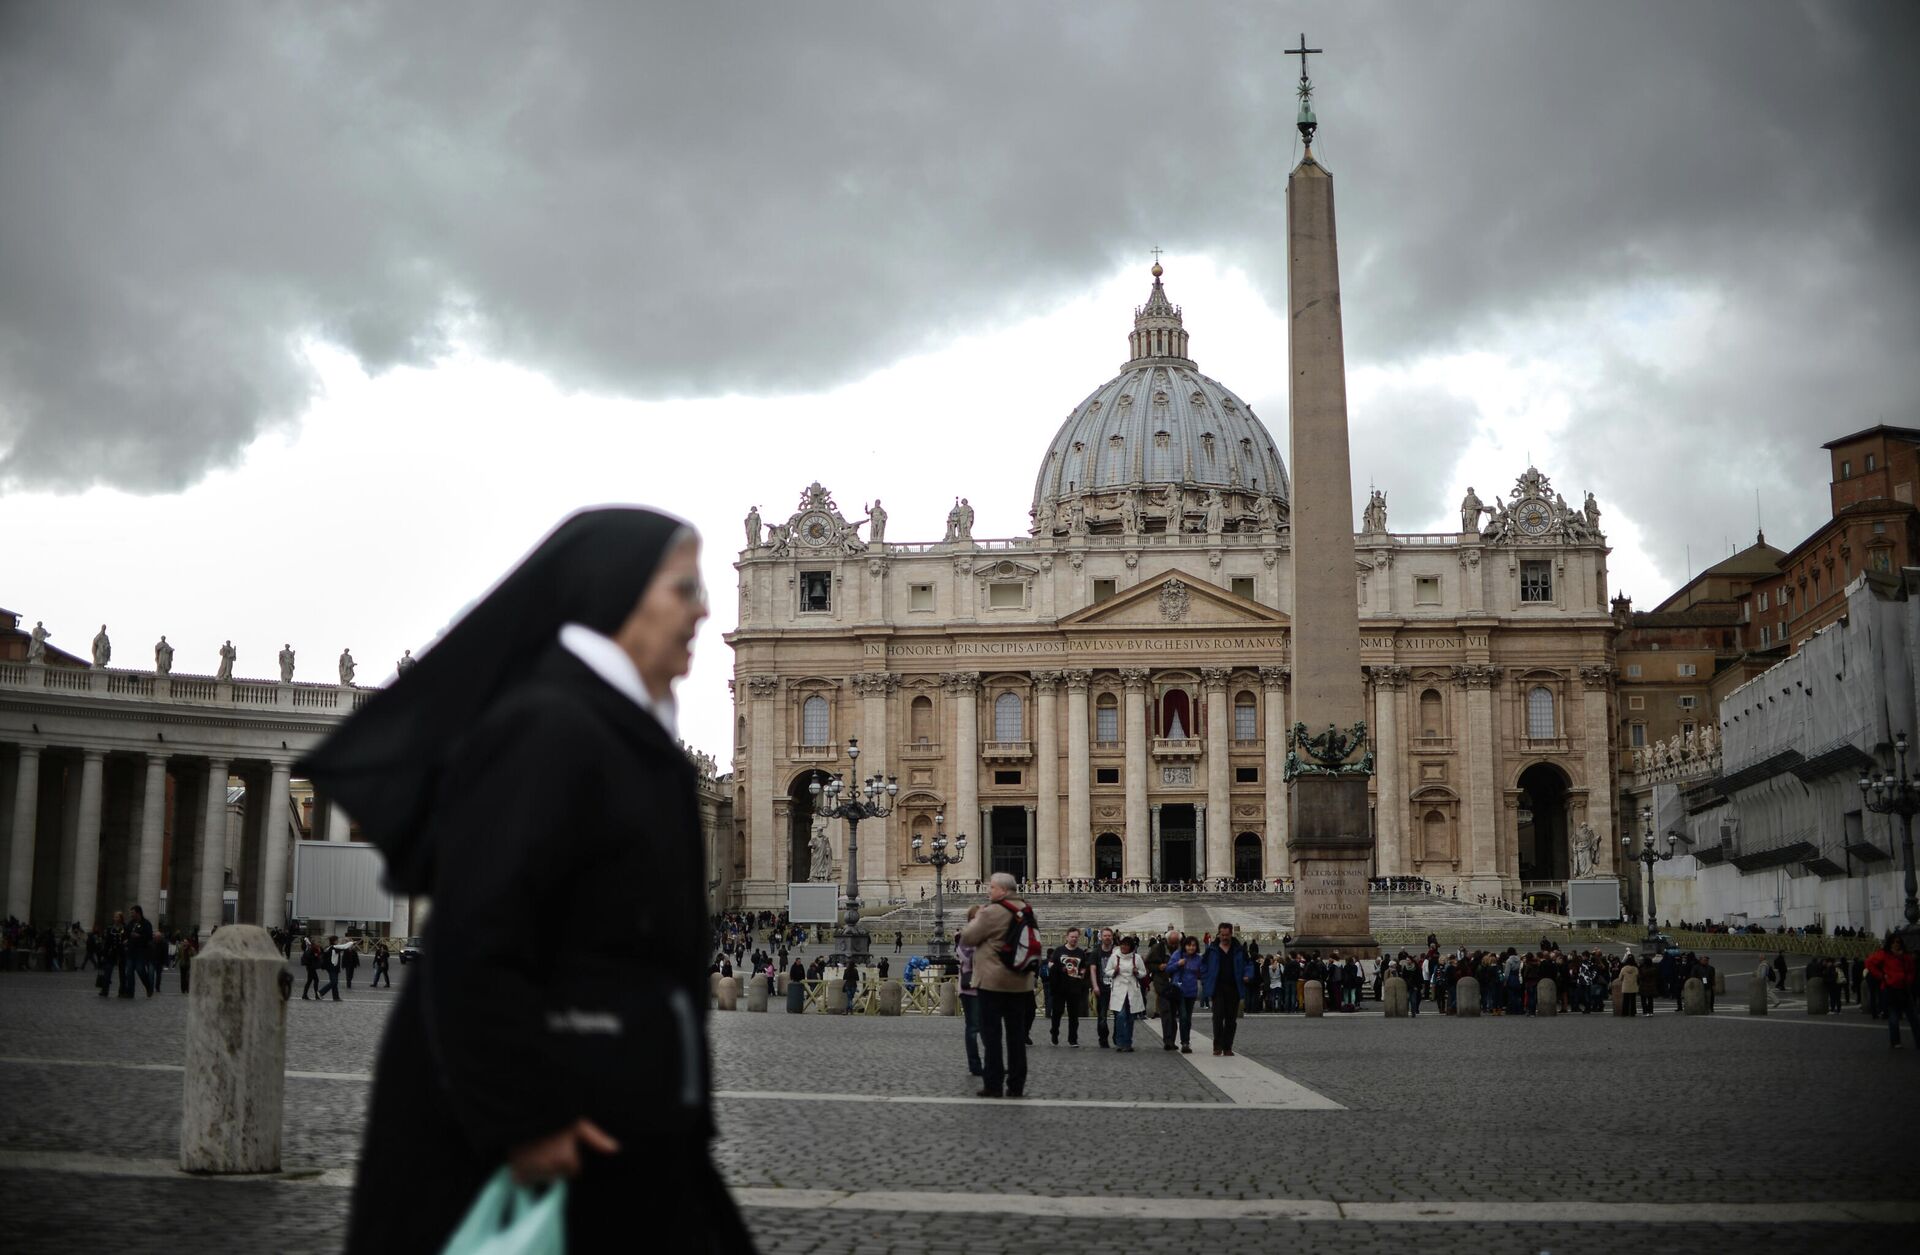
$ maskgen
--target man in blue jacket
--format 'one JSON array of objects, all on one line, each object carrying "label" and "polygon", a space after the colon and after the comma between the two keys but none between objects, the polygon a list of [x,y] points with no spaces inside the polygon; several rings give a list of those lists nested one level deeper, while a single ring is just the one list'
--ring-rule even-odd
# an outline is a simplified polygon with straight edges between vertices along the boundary
[{"label": "man in blue jacket", "polygon": [[1215,942],[1206,949],[1201,972],[1201,990],[1211,1003],[1214,1035],[1214,1054],[1218,1056],[1234,1056],[1233,1045],[1242,998],[1252,978],[1252,966],[1245,951],[1234,936],[1234,925],[1222,922],[1217,926]]}]

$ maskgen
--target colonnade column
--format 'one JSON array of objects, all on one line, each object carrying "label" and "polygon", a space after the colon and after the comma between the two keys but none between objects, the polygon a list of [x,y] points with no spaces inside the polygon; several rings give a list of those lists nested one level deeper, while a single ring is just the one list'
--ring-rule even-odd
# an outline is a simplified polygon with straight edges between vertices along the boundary
[{"label": "colonnade column", "polygon": [[16,788],[13,800],[11,838],[8,867],[7,910],[9,915],[21,921],[31,921],[34,861],[38,815],[37,807],[41,750],[39,746],[20,744],[16,767]]},{"label": "colonnade column", "polygon": [[1405,825],[1407,789],[1404,777],[1405,763],[1398,726],[1398,705],[1411,671],[1398,665],[1371,668],[1375,699],[1374,740],[1376,768],[1376,812],[1377,828],[1376,875],[1387,876],[1407,874]]},{"label": "colonnade column", "polygon": [[755,882],[772,883],[777,875],[779,852],[784,846],[787,835],[776,830],[774,803],[778,783],[774,778],[773,765],[778,737],[774,701],[779,689],[778,678],[769,674],[745,677],[749,697],[748,760],[748,878]]},{"label": "colonnade column", "polygon": [[167,768],[167,756],[159,754],[148,754],[146,759],[138,833],[136,899],[154,918],[158,918],[162,875]]},{"label": "colonnade column", "polygon": [[1227,699],[1228,670],[1221,668],[1206,668],[1201,671],[1205,692],[1207,727],[1206,747],[1207,761],[1207,813],[1210,820],[1205,829],[1204,858],[1205,876],[1232,876],[1232,853],[1229,736],[1229,711]]},{"label": "colonnade column", "polygon": [[1059,755],[1057,717],[1057,690],[1061,675],[1058,671],[1041,671],[1033,674],[1036,696],[1036,769],[1037,787],[1036,812],[1037,832],[1036,879],[1054,879],[1065,875],[1061,860],[1059,822]]},{"label": "colonnade column", "polygon": [[72,895],[68,916],[86,928],[97,922],[101,823],[105,752],[101,750],[83,749],[78,813],[73,835],[75,843]]},{"label": "colonnade column", "polygon": [[262,843],[260,854],[262,862],[260,924],[271,928],[285,922],[289,845],[288,809],[291,764],[274,760],[270,765],[270,775],[261,811],[260,839]]},{"label": "colonnade column", "polygon": [[1471,828],[1467,877],[1476,892],[1497,896],[1501,889],[1497,831],[1502,819],[1495,793],[1492,753],[1495,743],[1492,724],[1491,690],[1496,680],[1496,671],[1488,665],[1463,665],[1454,667],[1455,679],[1465,687],[1468,727],[1466,744],[1472,752],[1465,755],[1468,765],[1468,803]]},{"label": "colonnade column", "polygon": [[1092,845],[1090,795],[1089,704],[1090,670],[1070,670],[1063,673],[1068,688],[1068,737],[1067,824],[1064,836],[1066,877],[1082,879],[1092,877]]},{"label": "colonnade column", "polygon": [[1584,728],[1584,763],[1588,789],[1587,820],[1600,839],[1595,874],[1616,874],[1619,834],[1614,831],[1613,812],[1614,799],[1611,782],[1609,732],[1612,721],[1609,696],[1612,680],[1612,669],[1604,666],[1582,667]]},{"label": "colonnade column", "polygon": [[1149,673],[1143,669],[1123,669],[1120,673],[1125,687],[1123,717],[1125,812],[1126,833],[1122,876],[1126,879],[1147,879],[1150,875],[1150,858],[1158,843],[1152,842],[1153,850],[1149,850],[1147,765],[1148,755],[1145,692]]},{"label": "colonnade column", "polygon": [[1288,795],[1284,776],[1287,732],[1284,696],[1290,677],[1290,669],[1283,666],[1260,667],[1263,692],[1264,847],[1263,870],[1268,879],[1290,873],[1287,848],[1288,826]]},{"label": "colonnade column", "polygon": [[[978,748],[977,695],[980,679],[979,672],[956,672],[945,676],[945,687],[954,706],[956,787],[956,814],[961,823],[982,823],[978,789],[979,752]],[[991,833],[981,824],[972,843],[979,856],[980,877],[984,879],[992,870]]]},{"label": "colonnade column", "polygon": [[226,812],[229,765],[228,759],[209,759],[205,797],[200,833],[200,865],[197,878],[197,922],[203,940],[222,920],[226,842]]}]

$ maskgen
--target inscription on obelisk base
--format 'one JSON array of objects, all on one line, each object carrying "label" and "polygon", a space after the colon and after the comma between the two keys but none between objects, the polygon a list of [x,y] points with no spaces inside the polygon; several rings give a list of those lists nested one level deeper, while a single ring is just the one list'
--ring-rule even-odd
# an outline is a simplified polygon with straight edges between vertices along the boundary
[{"label": "inscription on obelisk base", "polygon": [[1365,778],[1300,777],[1292,785],[1292,806],[1296,821],[1288,846],[1294,869],[1295,901],[1294,948],[1351,951],[1367,957],[1378,951],[1370,930],[1369,879],[1373,841],[1363,826],[1358,833],[1346,830],[1357,815],[1363,824],[1367,811]]}]

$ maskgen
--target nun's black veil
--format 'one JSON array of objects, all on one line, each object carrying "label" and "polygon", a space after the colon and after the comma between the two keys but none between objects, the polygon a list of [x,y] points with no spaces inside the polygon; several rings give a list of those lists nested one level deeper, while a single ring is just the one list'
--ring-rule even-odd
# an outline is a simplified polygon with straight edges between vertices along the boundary
[{"label": "nun's black veil", "polygon": [[429,892],[434,878],[432,853],[424,837],[437,784],[449,758],[490,707],[529,676],[564,624],[577,623],[607,635],[615,631],[632,612],[676,535],[689,526],[670,516],[638,508],[605,508],[579,512],[562,523],[389,688],[378,693],[297,767],[346,810],[385,854],[390,888],[403,893]]}]

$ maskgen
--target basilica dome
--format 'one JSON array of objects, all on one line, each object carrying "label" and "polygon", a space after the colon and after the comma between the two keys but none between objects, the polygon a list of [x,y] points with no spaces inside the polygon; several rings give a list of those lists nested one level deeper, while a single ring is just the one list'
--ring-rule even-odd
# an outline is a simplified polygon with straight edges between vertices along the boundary
[{"label": "basilica dome", "polygon": [[1286,518],[1289,487],[1285,465],[1270,434],[1246,403],[1221,383],[1199,372],[1190,356],[1180,309],[1168,301],[1156,262],[1148,302],[1137,309],[1129,344],[1132,355],[1119,374],[1092,391],[1072,412],[1052,440],[1036,482],[1033,509],[1036,535],[1080,532],[1237,531],[1275,527]]}]

